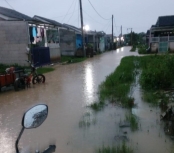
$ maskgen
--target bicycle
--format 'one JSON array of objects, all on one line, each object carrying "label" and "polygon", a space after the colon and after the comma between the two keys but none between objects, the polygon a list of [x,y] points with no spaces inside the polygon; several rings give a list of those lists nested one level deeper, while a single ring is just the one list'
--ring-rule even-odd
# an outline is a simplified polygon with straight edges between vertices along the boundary
[{"label": "bicycle", "polygon": [[[15,91],[18,91],[20,89],[25,89],[26,86],[27,88],[30,87],[31,82],[32,80],[32,84],[41,83],[45,83],[45,76],[42,74],[38,74],[37,71],[37,67],[34,66],[37,64],[39,63],[37,63],[34,65],[31,63],[32,62],[27,60],[28,63],[30,63],[30,67],[31,71],[29,75],[28,73],[22,75],[17,78],[16,79],[14,83],[14,87]],[[16,71],[15,73],[17,73]]]}]

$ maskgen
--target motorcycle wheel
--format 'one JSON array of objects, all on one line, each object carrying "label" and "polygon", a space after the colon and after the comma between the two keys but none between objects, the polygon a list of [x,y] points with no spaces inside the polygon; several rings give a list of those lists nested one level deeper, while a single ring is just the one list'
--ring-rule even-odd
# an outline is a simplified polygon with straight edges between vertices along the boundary
[{"label": "motorcycle wheel", "polygon": [[15,79],[14,86],[15,91],[19,91],[21,89],[25,89],[25,83],[23,79],[17,79],[16,81]]},{"label": "motorcycle wheel", "polygon": [[32,80],[33,85],[34,84],[39,83],[45,83],[45,76],[41,74],[37,74],[39,75],[34,76]]}]

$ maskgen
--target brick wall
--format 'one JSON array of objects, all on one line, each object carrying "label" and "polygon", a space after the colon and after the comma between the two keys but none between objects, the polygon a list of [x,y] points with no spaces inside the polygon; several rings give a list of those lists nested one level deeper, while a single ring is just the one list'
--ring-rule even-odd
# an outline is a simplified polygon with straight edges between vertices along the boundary
[{"label": "brick wall", "polygon": [[23,21],[0,21],[0,63],[7,64],[12,64],[16,63],[20,65],[25,65],[27,64],[25,60],[29,59],[26,53],[26,48],[28,45],[29,40],[28,31],[28,23]]}]

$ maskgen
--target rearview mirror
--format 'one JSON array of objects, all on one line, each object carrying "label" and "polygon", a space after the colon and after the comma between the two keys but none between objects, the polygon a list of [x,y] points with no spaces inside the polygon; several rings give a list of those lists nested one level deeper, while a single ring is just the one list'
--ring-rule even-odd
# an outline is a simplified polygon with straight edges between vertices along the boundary
[{"label": "rearview mirror", "polygon": [[36,128],[42,124],[45,120],[47,118],[48,112],[48,106],[46,105],[40,104],[42,105],[37,105],[30,109],[25,113],[23,117],[22,126],[27,129]]}]

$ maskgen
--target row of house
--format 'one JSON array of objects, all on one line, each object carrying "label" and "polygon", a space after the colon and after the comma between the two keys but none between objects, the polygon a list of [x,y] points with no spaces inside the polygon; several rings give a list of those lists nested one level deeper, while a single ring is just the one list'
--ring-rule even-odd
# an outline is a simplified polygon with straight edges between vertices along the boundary
[{"label": "row of house", "polygon": [[[21,65],[26,65],[25,59],[32,58],[36,62],[40,62],[40,64],[46,64],[54,62],[59,62],[62,55],[74,56],[78,55],[83,57],[82,46],[82,38],[81,29],[67,24],[63,24],[56,21],[39,16],[36,15],[32,18],[28,16],[14,10],[2,7],[0,7],[0,63],[7,64],[13,64],[15,63]],[[90,43],[93,47],[93,51],[104,51],[109,49],[111,40],[109,36],[102,31],[96,32],[98,31],[85,31],[85,44]],[[32,50],[31,55],[26,51],[26,47],[28,47]]]},{"label": "row of house", "polygon": [[157,52],[162,53],[169,51],[170,52],[174,52],[174,16],[161,16],[159,17],[158,18],[156,24],[151,26],[151,28],[147,31],[146,36],[146,43],[149,47],[149,51],[153,52]]}]

